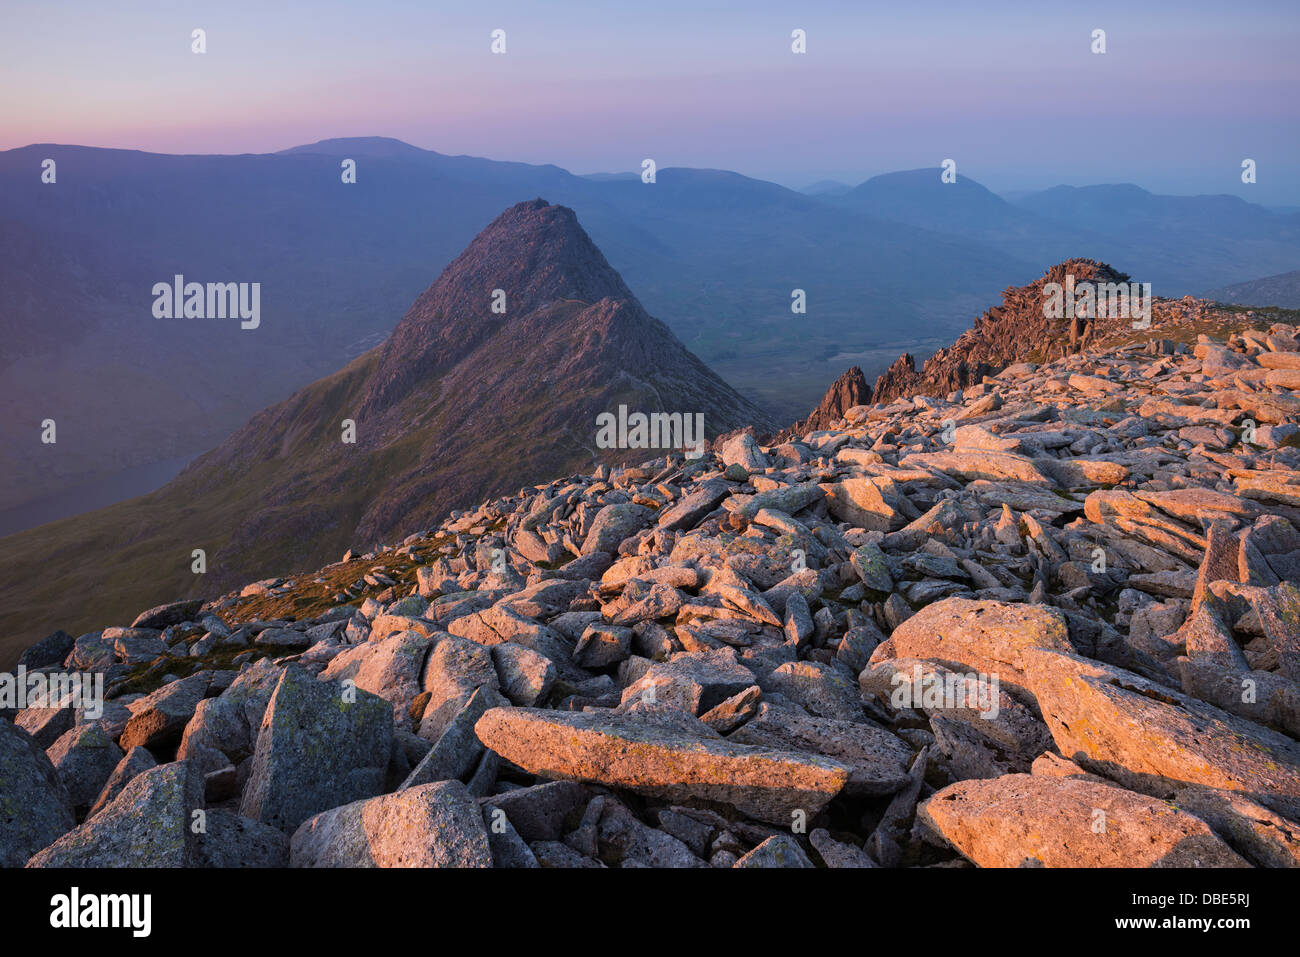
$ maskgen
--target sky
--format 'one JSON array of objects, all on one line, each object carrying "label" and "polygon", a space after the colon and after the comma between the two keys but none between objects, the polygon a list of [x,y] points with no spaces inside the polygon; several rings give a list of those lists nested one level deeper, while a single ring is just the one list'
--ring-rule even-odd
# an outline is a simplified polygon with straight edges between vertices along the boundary
[{"label": "sky", "polygon": [[[659,165],[723,168],[797,188],[824,178],[856,183],[879,173],[957,162],[958,171],[999,192],[1129,181],[1161,193],[1230,193],[1268,205],[1300,204],[1300,2],[998,2],[718,2],[714,0],[623,2],[314,2],[5,0],[0,10],[0,149],[50,142],[180,153],[267,152],[337,136],[392,136],[438,152],[558,165],[577,173],[638,170],[647,156]],[[1249,157],[1257,163],[1257,183],[1241,183],[1241,162]],[[207,53],[190,52],[193,29],[206,30]],[[1106,30],[1106,54],[1090,52],[1096,28]],[[790,50],[795,28],[806,31],[806,54]],[[505,30],[506,54],[490,52],[495,29]]]}]

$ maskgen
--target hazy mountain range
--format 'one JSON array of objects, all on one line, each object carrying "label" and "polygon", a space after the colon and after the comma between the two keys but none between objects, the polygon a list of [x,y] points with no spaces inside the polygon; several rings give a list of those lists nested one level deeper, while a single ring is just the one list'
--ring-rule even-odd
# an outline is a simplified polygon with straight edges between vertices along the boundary
[{"label": "hazy mountain range", "polygon": [[1205,291],[1202,295],[1207,298],[1227,303],[1264,306],[1276,306],[1284,308],[1300,308],[1300,269],[1285,273]]},{"label": "hazy mountain range", "polygon": [[[844,191],[830,186],[813,196],[725,171],[661,168],[653,185],[632,174],[578,177],[558,168],[443,155],[383,137],[326,141],[269,155],[177,156],[73,146],[36,145],[0,153],[0,331],[5,337],[0,372],[0,509],[16,507],[99,478],[195,454],[218,444],[257,410],[338,369],[384,339],[414,296],[502,209],[539,195],[574,209],[594,240],[652,313],[744,396],[784,422],[806,415],[840,371],[856,363],[872,378],[904,350],[922,356],[952,340],[1007,284],[1029,282],[1054,262],[1080,255],[1116,263],[1163,295],[1175,295],[1286,270],[1300,257],[1300,219],[1224,196],[1163,197],[1129,186],[1054,189],[1005,201],[961,174],[955,184],[941,184],[937,169],[886,174]],[[242,330],[236,321],[154,319],[150,289],[178,274],[199,282],[260,282],[263,318],[257,330]],[[41,421],[56,420],[58,443],[39,443]],[[358,161],[356,184],[340,183],[344,157]],[[793,289],[807,292],[807,315],[790,312]],[[57,183],[41,183],[41,160],[57,161]]]}]

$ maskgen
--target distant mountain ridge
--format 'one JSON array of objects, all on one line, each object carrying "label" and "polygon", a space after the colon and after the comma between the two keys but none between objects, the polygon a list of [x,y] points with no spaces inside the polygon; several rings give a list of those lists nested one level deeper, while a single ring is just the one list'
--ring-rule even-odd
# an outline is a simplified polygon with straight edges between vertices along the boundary
[{"label": "distant mountain ridge", "polygon": [[1273,306],[1291,309],[1300,308],[1300,270],[1288,272],[1206,291],[1200,295],[1204,298],[1226,303],[1266,307]]}]

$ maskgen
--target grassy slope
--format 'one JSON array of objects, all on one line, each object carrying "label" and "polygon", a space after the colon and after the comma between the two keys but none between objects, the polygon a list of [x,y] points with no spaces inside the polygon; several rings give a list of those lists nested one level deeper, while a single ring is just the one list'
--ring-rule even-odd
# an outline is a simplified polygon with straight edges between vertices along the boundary
[{"label": "grassy slope", "polygon": [[[211,456],[204,456],[170,485],[154,493],[0,539],[0,668],[12,665],[25,647],[58,627],[75,635],[111,624],[128,624],[143,608],[184,597],[212,597],[230,583],[217,558],[237,527],[271,498],[272,469],[253,467],[227,469],[225,476],[207,471]],[[297,561],[320,564],[317,555],[339,555],[350,545],[350,531],[364,507],[365,491],[358,486],[351,495],[341,490],[313,502],[337,517],[337,532],[323,534],[316,549],[293,556],[293,542],[279,541],[269,535],[243,549],[240,566],[253,570],[249,580],[298,570]],[[344,370],[299,392],[306,407],[318,409],[327,421],[337,421],[351,398],[352,387],[371,360],[364,356]],[[191,572],[191,552],[202,547],[207,555],[208,574],[202,577]],[[284,567],[288,558],[296,567]]]}]

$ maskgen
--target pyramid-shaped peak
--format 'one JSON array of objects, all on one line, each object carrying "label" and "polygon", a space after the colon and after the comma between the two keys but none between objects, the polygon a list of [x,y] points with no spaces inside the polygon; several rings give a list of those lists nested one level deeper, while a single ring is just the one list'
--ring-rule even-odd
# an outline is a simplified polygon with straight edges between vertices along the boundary
[{"label": "pyramid-shaped peak", "polygon": [[538,198],[509,207],[480,232],[412,306],[383,347],[379,365],[365,404],[370,411],[402,397],[416,381],[453,365],[496,331],[560,300],[576,300],[590,304],[606,299],[634,300],[634,296],[583,229],[572,209]]},{"label": "pyramid-shaped peak", "polygon": [[629,290],[581,226],[574,211],[539,198],[510,207],[484,228],[416,303],[397,331],[409,323],[418,325],[422,301],[428,300],[448,318],[462,304],[473,312],[487,303],[497,289],[504,293],[505,304],[489,315],[520,317],[559,299],[574,299],[592,303],[604,298],[633,298]]},{"label": "pyramid-shaped peak", "polygon": [[[518,308],[513,311],[525,313],[562,297],[592,303],[606,297],[629,298],[633,296],[579,223],[573,210],[539,198],[511,206],[487,226],[448,268],[432,289],[458,282],[467,275],[475,278],[481,269],[494,273],[502,280],[491,288],[502,288]],[[513,291],[505,287],[505,281],[514,284]]]}]

